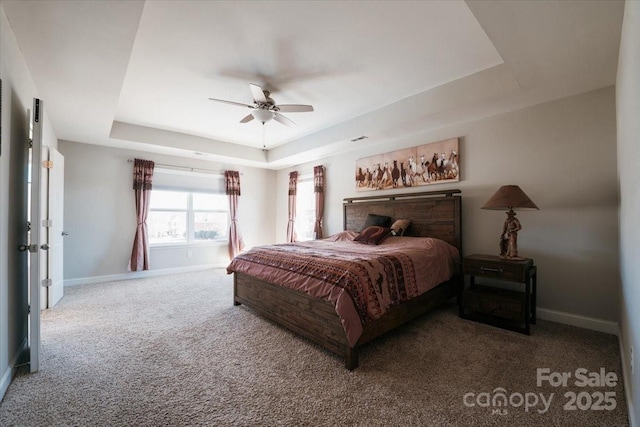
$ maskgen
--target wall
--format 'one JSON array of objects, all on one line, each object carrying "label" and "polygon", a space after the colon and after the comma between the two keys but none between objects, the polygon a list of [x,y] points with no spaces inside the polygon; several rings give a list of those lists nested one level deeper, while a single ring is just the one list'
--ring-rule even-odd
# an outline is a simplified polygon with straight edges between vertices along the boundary
[{"label": "wall", "polygon": [[[22,218],[19,207],[24,196],[25,176],[18,172],[23,166],[22,147],[26,144],[28,133],[28,110],[32,109],[33,98],[39,96],[10,27],[3,9],[0,5],[0,77],[2,81],[2,153],[0,157],[0,399],[4,394],[9,384],[16,364],[26,344],[28,329],[28,288],[22,273],[26,259],[26,254],[16,252],[17,241],[24,240],[20,229],[26,222],[26,217]],[[43,131],[43,144],[52,147],[58,145],[55,133],[46,113],[46,102]],[[47,185],[45,179],[41,185]]]},{"label": "wall", "polygon": [[[640,229],[637,222],[640,217],[640,146],[638,139],[640,132],[640,47],[640,2],[626,1],[620,48],[616,92],[618,147],[618,168],[621,200],[620,207],[620,250],[621,298],[620,319],[622,359],[626,376],[625,383],[632,425],[640,426],[640,268]],[[631,348],[635,348],[633,362],[636,371],[631,374]]]},{"label": "wall", "polygon": [[[65,238],[64,259],[65,284],[77,284],[123,277],[133,277],[136,273],[127,273],[127,265],[131,252],[136,223],[134,194],[132,188],[132,164],[126,161],[137,157],[161,163],[217,170],[234,169],[241,171],[242,196],[239,201],[239,224],[247,247],[260,244],[272,243],[275,239],[273,227],[266,225],[275,223],[275,208],[272,202],[273,185],[275,178],[274,171],[209,162],[65,141],[61,140],[58,148],[65,157],[65,228],[70,234]],[[186,269],[202,266],[226,266],[229,262],[227,244],[214,243],[207,245],[151,248],[151,270]],[[192,251],[193,257],[187,258],[187,250]]]},{"label": "wall", "polygon": [[[518,184],[539,207],[540,211],[520,211],[518,215],[524,229],[519,233],[519,251],[521,255],[534,258],[538,268],[538,306],[543,317],[556,318],[561,312],[598,319],[589,319],[593,327],[615,332],[618,313],[619,276],[618,271],[618,216],[615,101],[615,90],[611,87],[589,93],[548,103],[477,121],[456,125],[416,136],[386,141],[364,140],[360,150],[315,162],[326,166],[325,235],[342,230],[342,198],[376,194],[375,192],[355,192],[355,161],[359,158],[454,137],[460,137],[461,182],[457,183],[419,187],[418,191],[459,188],[463,191],[463,246],[465,254],[480,253],[496,254],[505,213],[481,210],[481,206],[503,184]],[[287,210],[287,177],[290,170],[310,170],[313,163],[278,171],[277,241],[285,241]],[[586,320],[563,315],[562,320],[570,322]]]}]

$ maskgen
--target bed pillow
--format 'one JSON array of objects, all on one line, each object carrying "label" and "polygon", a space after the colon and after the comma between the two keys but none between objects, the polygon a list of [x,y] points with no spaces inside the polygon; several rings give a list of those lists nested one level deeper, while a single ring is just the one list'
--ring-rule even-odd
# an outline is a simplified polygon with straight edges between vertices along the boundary
[{"label": "bed pillow", "polygon": [[411,220],[405,219],[398,219],[392,224],[390,228],[392,229],[394,237],[395,236],[403,236],[406,231],[408,228],[411,222]]},{"label": "bed pillow", "polygon": [[373,245],[378,245],[389,236],[391,235],[392,231],[390,228],[378,226],[369,226],[363,230],[355,237],[354,241],[366,244]]},{"label": "bed pillow", "polygon": [[343,231],[332,235],[326,238],[324,238],[324,240],[337,242],[342,241],[353,241],[355,237],[356,237],[358,233],[354,231],[348,230],[347,231]]},{"label": "bed pillow", "polygon": [[364,223],[363,230],[370,226],[388,227],[391,223],[392,218],[388,216],[373,214],[368,214]]}]

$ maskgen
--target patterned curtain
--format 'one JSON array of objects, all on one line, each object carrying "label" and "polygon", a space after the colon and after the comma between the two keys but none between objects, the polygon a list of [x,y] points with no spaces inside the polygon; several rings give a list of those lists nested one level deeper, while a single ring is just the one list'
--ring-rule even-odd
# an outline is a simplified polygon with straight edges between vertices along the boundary
[{"label": "patterned curtain", "polygon": [[154,168],[154,161],[135,159],[133,171],[133,189],[135,193],[136,213],[137,223],[132,252],[128,266],[128,271],[138,271],[149,270],[149,246],[146,221],[148,216],[150,195],[152,188],[152,180]]},{"label": "patterned curtain", "polygon": [[288,209],[288,214],[287,237],[287,242],[294,242],[297,240],[297,236],[295,230],[297,187],[298,171],[294,171],[289,173]]},{"label": "patterned curtain", "polygon": [[323,237],[322,223],[324,210],[324,189],[325,185],[324,178],[324,167],[321,165],[314,167],[314,184],[315,206],[315,216],[314,233],[316,239],[322,239]]},{"label": "patterned curtain", "polygon": [[226,193],[229,197],[231,222],[229,232],[229,255],[231,260],[244,249],[244,242],[238,226],[237,214],[238,206],[238,198],[241,194],[240,183],[240,175],[238,171],[225,171],[225,181]]}]

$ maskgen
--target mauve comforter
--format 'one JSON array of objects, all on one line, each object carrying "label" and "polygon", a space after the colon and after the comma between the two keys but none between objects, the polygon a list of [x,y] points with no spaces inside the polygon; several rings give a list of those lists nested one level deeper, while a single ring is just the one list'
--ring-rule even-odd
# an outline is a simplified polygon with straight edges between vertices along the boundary
[{"label": "mauve comforter", "polygon": [[380,318],[389,308],[422,294],[452,277],[459,259],[458,249],[440,239],[412,237],[389,237],[377,246],[367,245],[353,241],[355,232],[342,232],[327,239],[287,244],[280,244],[256,247],[235,257],[227,268],[227,273],[240,272],[271,283],[298,290],[318,298],[322,298],[333,304],[345,330],[348,343],[354,347],[362,333],[364,323]]}]

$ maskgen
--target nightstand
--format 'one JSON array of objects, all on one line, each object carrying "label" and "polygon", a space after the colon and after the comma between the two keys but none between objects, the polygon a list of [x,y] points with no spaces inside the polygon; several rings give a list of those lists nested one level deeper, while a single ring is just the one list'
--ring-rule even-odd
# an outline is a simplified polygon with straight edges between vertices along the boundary
[{"label": "nightstand", "polygon": [[[465,281],[461,280],[459,313],[462,318],[481,321],[492,325],[510,329],[530,335],[530,325],[536,323],[536,291],[537,269],[532,259],[512,260],[490,255],[474,254],[463,258],[463,274],[469,277],[469,287],[465,287]],[[484,278],[516,283],[524,285],[524,290],[506,289],[489,284],[476,284],[476,277]]]}]

